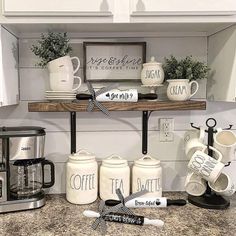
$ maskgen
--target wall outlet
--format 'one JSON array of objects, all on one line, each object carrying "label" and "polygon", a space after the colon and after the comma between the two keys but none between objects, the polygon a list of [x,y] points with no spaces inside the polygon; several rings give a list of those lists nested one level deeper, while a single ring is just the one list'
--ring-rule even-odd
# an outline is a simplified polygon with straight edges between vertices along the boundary
[{"label": "wall outlet", "polygon": [[160,118],[160,142],[173,142],[174,140],[174,119],[172,118]]}]

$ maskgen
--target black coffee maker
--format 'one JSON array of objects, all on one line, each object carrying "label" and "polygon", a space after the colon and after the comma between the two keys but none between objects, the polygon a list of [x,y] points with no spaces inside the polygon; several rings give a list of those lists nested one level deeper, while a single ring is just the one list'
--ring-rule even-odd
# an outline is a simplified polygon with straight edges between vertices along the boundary
[{"label": "black coffee maker", "polygon": [[[0,130],[0,213],[7,212],[31,209],[42,207],[45,203],[45,196],[43,188],[48,188],[54,185],[55,179],[55,168],[53,163],[49,160],[45,160],[44,155],[45,131],[44,128],[38,127],[30,127],[1,127]],[[50,170],[50,182],[45,182],[45,169]]]}]

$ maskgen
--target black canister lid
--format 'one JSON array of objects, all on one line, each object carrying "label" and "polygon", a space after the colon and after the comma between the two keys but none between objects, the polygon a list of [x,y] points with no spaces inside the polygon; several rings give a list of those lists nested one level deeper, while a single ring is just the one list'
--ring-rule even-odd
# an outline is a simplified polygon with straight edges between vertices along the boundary
[{"label": "black canister lid", "polygon": [[39,136],[43,136],[47,133],[45,133],[45,128],[34,126],[20,126],[18,127],[0,127],[0,138],[18,137]]}]

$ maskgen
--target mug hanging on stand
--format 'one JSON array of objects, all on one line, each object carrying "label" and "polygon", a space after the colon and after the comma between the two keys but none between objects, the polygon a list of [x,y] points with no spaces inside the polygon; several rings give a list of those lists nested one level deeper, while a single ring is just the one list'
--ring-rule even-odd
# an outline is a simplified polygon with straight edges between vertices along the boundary
[{"label": "mug hanging on stand", "polygon": [[204,179],[210,182],[214,183],[217,179],[221,173],[223,168],[224,168],[224,164],[221,162],[222,158],[222,154],[217,150],[214,148],[210,146],[209,145],[209,149],[213,150],[217,155],[218,157],[218,159],[216,159],[212,157],[205,153],[205,150],[206,152],[207,148],[203,149],[203,151],[199,151],[199,150],[195,152],[189,162],[188,167],[190,169],[195,173],[200,176]]},{"label": "mug hanging on stand", "polygon": [[234,184],[228,175],[224,173],[221,173],[217,180],[213,183],[209,183],[210,188],[218,195],[227,196],[227,197],[232,196],[235,192],[235,186]]},{"label": "mug hanging on stand", "polygon": [[185,141],[185,152],[186,156],[190,159],[194,153],[198,150],[202,151],[202,150],[206,148],[206,145],[204,143],[205,133],[205,129],[202,127],[200,127],[199,133],[197,137],[194,137],[192,138],[189,136],[188,140],[186,136]]},{"label": "mug hanging on stand", "polygon": [[188,194],[195,196],[200,196],[204,194],[207,188],[207,185],[206,180],[205,180],[200,176],[192,172],[189,172],[186,178],[185,185],[185,189]]},{"label": "mug hanging on stand", "polygon": [[235,159],[236,140],[236,135],[230,130],[222,130],[220,127],[219,129],[218,127],[217,132],[214,136],[214,147],[219,151],[220,151],[223,157],[222,158],[222,162],[225,164],[232,161],[234,159]]},{"label": "mug hanging on stand", "polygon": [[[79,70],[80,65],[80,61],[78,57],[74,57],[64,56],[49,62],[48,65],[49,74],[50,86],[51,90],[58,91],[74,91],[78,89],[80,87],[81,83],[81,78],[77,76],[73,75]],[[79,80],[79,84],[74,88],[73,87],[74,83],[74,79],[78,79]],[[75,69],[73,69],[72,59],[77,61],[77,65]]]}]

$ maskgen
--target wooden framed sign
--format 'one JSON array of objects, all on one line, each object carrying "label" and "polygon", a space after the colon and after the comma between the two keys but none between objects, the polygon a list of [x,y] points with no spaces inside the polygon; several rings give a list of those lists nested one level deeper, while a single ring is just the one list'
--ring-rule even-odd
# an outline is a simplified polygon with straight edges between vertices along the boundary
[{"label": "wooden framed sign", "polygon": [[145,63],[146,57],[146,42],[121,42],[117,43],[111,42],[83,42],[84,52],[84,77],[85,83],[88,79],[88,81],[106,82],[139,81],[141,77],[142,64]]}]

